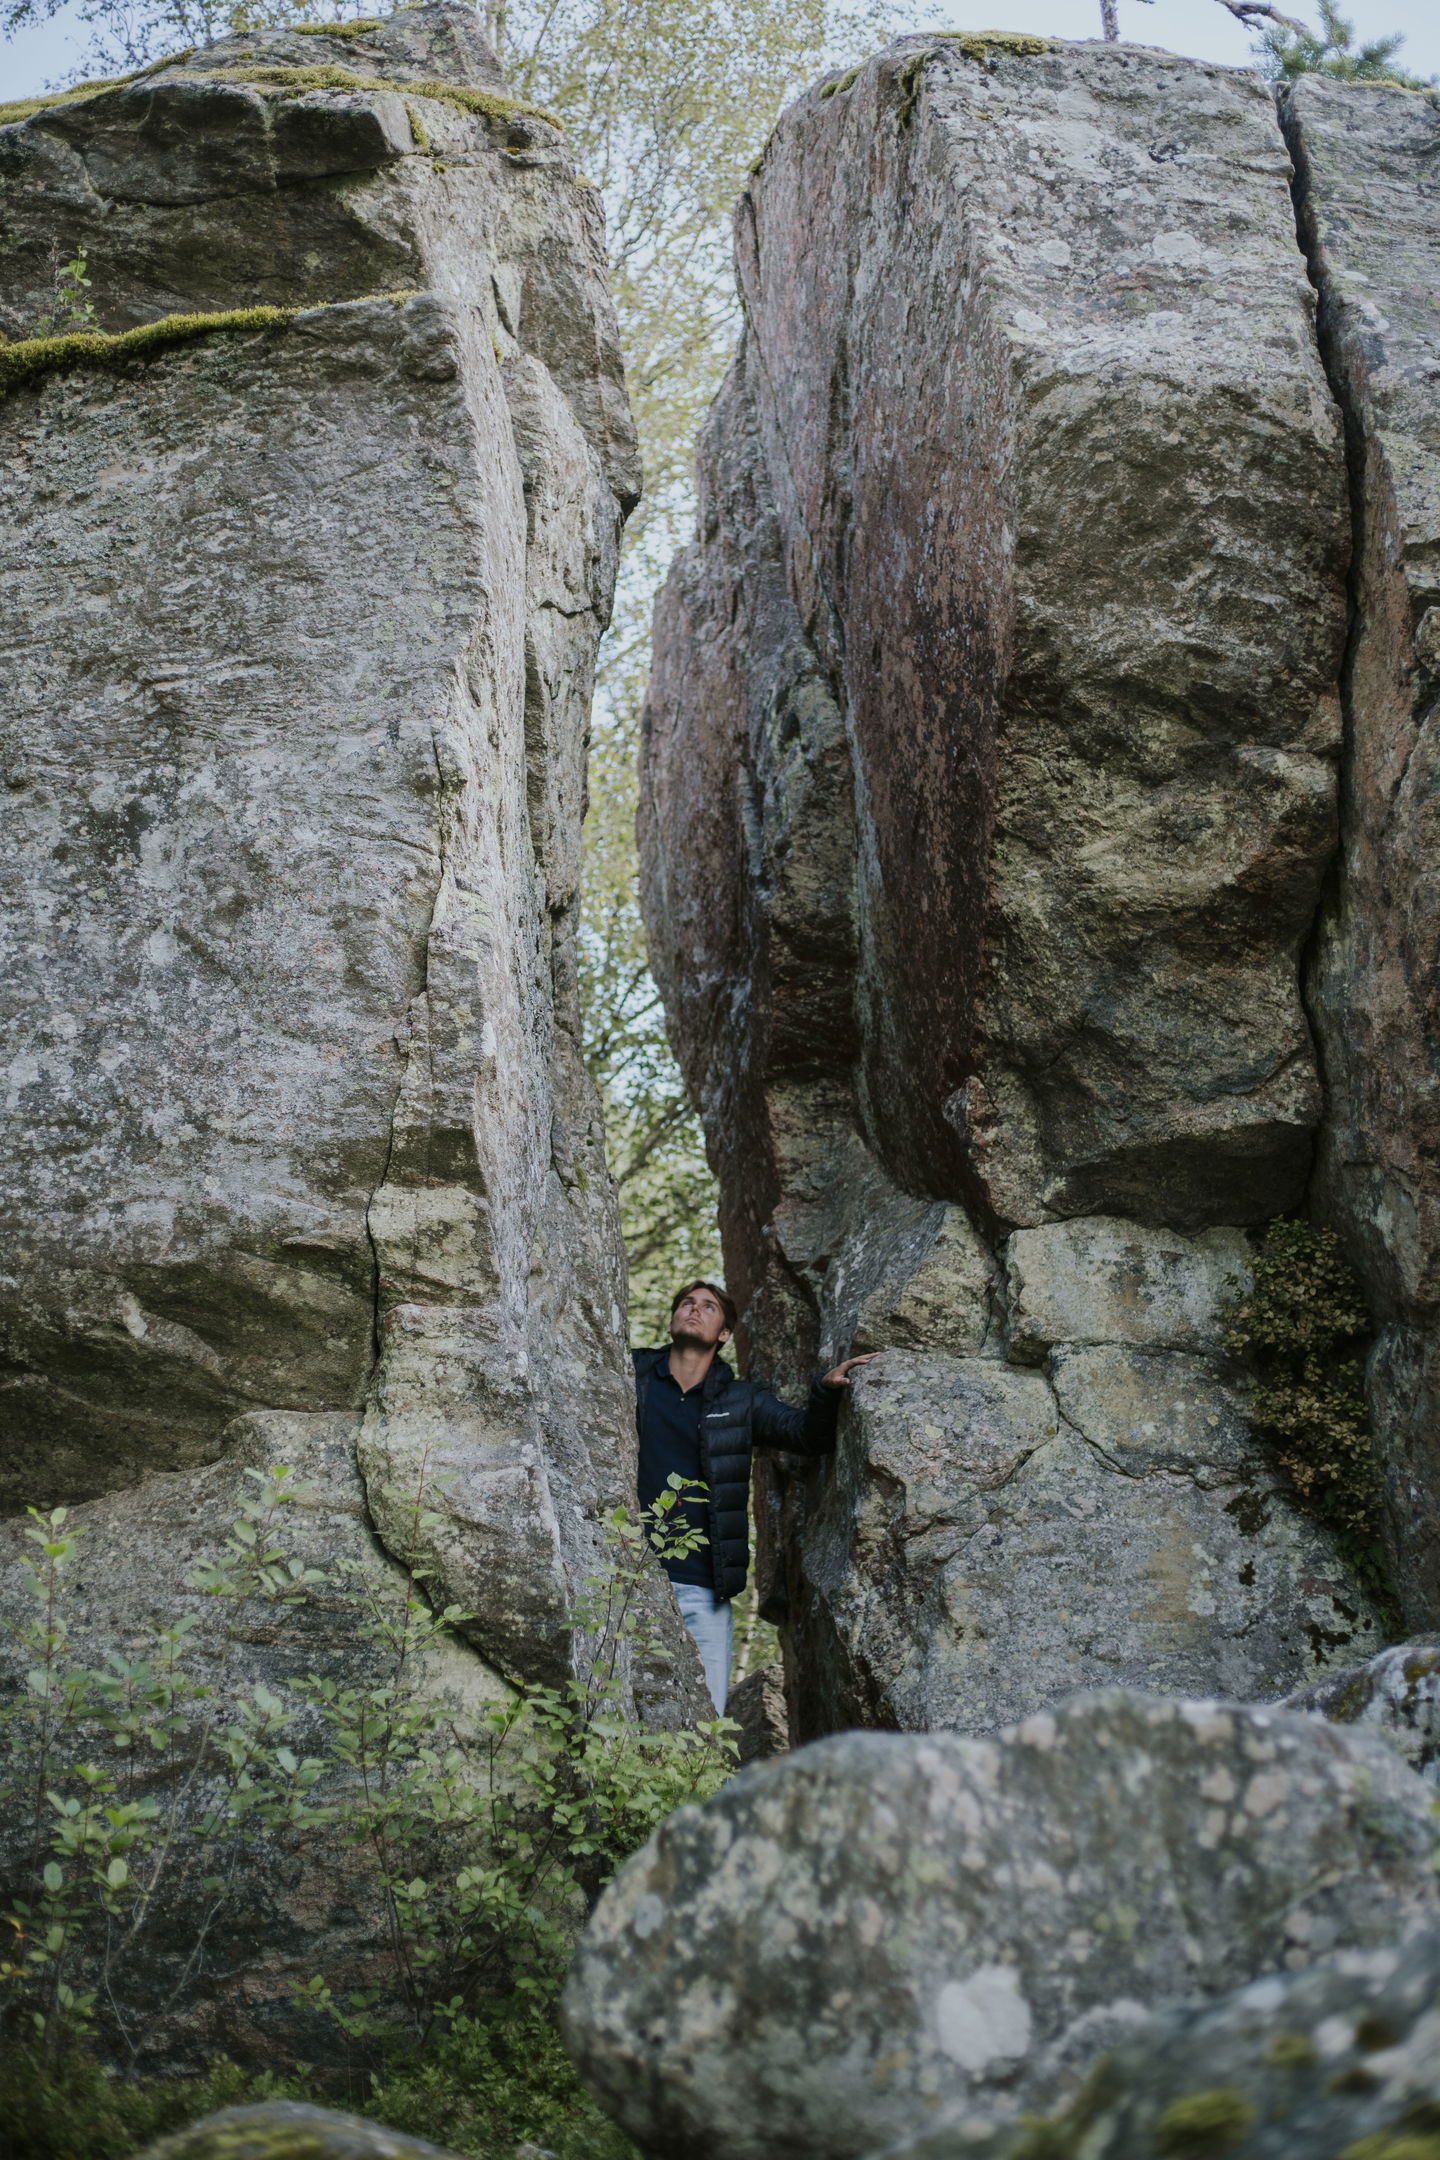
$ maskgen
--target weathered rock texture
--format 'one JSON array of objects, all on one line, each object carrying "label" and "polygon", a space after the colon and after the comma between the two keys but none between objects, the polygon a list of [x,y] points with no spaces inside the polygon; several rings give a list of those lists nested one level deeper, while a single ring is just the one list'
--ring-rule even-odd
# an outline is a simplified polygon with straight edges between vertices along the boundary
[{"label": "weathered rock texture", "polygon": [[1424,1627],[1440,1622],[1440,997],[1440,927],[1433,884],[1440,851],[1440,223],[1440,106],[1435,98],[1391,89],[1347,90],[1307,76],[1285,95],[1281,110],[1300,176],[1301,229],[1320,296],[1320,346],[1346,413],[1355,519],[1354,615],[1344,680],[1347,743],[1339,866],[1314,951],[1309,987],[1326,1073],[1328,1111],[1319,1161],[1318,1199],[1357,1256],[1383,1325],[1369,1375],[1369,1395],[1386,1465],[1391,1517],[1411,1619]]},{"label": "weathered rock texture", "polygon": [[296,2102],[280,2101],[223,2110],[148,2148],[140,2160],[457,2160],[452,2152],[354,2116]]},{"label": "weathered rock texture", "polygon": [[1428,2160],[1440,2116],[1440,1936],[1430,1931],[1404,1947],[1344,1953],[1305,1974],[1268,1976],[1210,2005],[1162,2013],[1097,2063],[1077,2101],[1054,2119],[1025,2128],[974,2115],[958,2117],[944,2128],[888,2148],[892,2160],[1039,2160],[1155,2160],[1156,2153],[1219,2153],[1240,2160]]},{"label": "weathered rock texture", "polygon": [[[101,328],[267,300],[305,308],[287,329],[211,335],[122,370],[52,373],[0,405],[7,646],[3,1242],[4,1489],[10,1503],[82,1499],[215,1459],[247,1413],[363,1414],[359,1456],[370,1513],[386,1536],[423,1473],[445,1495],[430,1557],[489,1661],[514,1677],[567,1669],[571,1594],[594,1562],[596,1510],[624,1496],[632,1415],[623,1326],[624,1266],[594,1097],[579,1061],[574,948],[588,694],[637,466],[604,270],[601,211],[552,125],[510,101],[470,9],[410,9],[358,40],[258,32],[0,131],[0,279],[6,329],[23,334],[43,316],[52,257],[84,249]],[[378,77],[381,87],[309,88],[286,67]],[[468,90],[467,108],[432,93],[440,76]]]},{"label": "weathered rock texture", "polygon": [[1357,1669],[1333,1674],[1290,1697],[1283,1707],[1306,1711],[1338,1724],[1368,1728],[1382,1735],[1421,1776],[1440,1787],[1440,1639],[1432,1638],[1391,1646]]},{"label": "weathered rock texture", "polygon": [[658,605],[640,817],[648,918],[672,1030],[720,1172],[727,1267],[756,1360],[787,1382],[848,1347],[888,1351],[857,1387],[837,1466],[781,1476],[761,1499],[770,1610],[789,1619],[788,1654],[800,1736],[849,1723],[994,1725],[1081,1681],[1281,1694],[1378,1645],[1374,1617],[1325,1535],[1298,1515],[1244,1421],[1243,1374],[1220,1355],[1221,1310],[1246,1270],[1248,1228],[1303,1203],[1322,1114],[1322,1077],[1302,1000],[1301,961],[1335,847],[1351,521],[1342,414],[1323,365],[1284,140],[1270,91],[1255,77],[1137,48],[974,35],[904,40],[785,114],[736,216],[746,332],[702,442],[700,526]]},{"label": "weathered rock texture", "polygon": [[744,1774],[708,1805],[676,1814],[606,1892],[583,1939],[564,2002],[569,2043],[594,2090],[646,2152],[752,2160],[779,2153],[847,2160],[924,2126],[944,2107],[1001,2115],[1054,2102],[1092,2059],[1166,1998],[1215,1996],[1263,1973],[1298,1969],[1333,1951],[1378,1948],[1437,1915],[1430,1791],[1375,1740],[1282,1713],[1108,1693],[1080,1697],[989,1742],[948,1735],[841,1735]]}]

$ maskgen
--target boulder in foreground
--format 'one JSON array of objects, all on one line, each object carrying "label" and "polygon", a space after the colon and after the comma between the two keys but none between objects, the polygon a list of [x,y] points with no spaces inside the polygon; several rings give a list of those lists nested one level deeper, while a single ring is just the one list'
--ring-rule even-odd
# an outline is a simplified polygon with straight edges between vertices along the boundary
[{"label": "boulder in foreground", "polygon": [[744,1775],[704,1808],[681,1810],[622,1873],[599,1904],[573,1967],[564,2008],[568,2044],[591,2089],[645,2152],[706,2160],[773,2160],[775,2153],[847,2160],[933,2126],[939,2109],[996,2117],[1066,2103],[1087,2064],[1167,2000],[1211,1996],[1340,1951],[1382,1949],[1419,1920],[1438,1919],[1429,1790],[1376,1740],[1274,1710],[1115,1692],[1083,1694],[988,1741],[951,1735],[843,1734]]}]

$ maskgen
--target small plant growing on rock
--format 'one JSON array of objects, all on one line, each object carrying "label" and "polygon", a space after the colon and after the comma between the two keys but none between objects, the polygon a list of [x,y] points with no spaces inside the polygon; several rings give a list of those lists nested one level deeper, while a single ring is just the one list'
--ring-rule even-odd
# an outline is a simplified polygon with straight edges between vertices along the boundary
[{"label": "small plant growing on rock", "polygon": [[1252,1265],[1252,1284],[1231,1309],[1222,1339],[1229,1351],[1252,1358],[1257,1374],[1249,1405],[1251,1419],[1268,1440],[1299,1501],[1335,1532],[1347,1559],[1382,1604],[1393,1599],[1381,1545],[1381,1489],[1371,1441],[1363,1389],[1364,1360],[1372,1328],[1358,1280],[1333,1232],[1294,1219],[1272,1222]]},{"label": "small plant growing on rock", "polygon": [[[597,1890],[674,1806],[712,1793],[735,1766],[727,1720],[680,1733],[640,1733],[625,1710],[627,1664],[645,1645],[642,1614],[649,1545],[665,1553],[693,1548],[677,1480],[638,1523],[619,1508],[602,1525],[605,1559],[576,1611],[582,1675],[560,1688],[528,1686],[468,1717],[426,1678],[431,1655],[468,1616],[426,1602],[425,1571],[411,1559],[402,1578],[355,1566],[326,1574],[286,1554],[283,1510],[302,1495],[287,1468],[258,1473],[222,1549],[192,1573],[190,1587],[231,1604],[235,1621],[202,1647],[192,1615],[92,1670],[82,1662],[66,1618],[79,1535],[64,1509],[33,1514],[27,1580],[35,1605],[22,1642],[23,1682],[0,1710],[0,1810],[13,1838],[1,1901],[11,1940],[0,1952],[0,2018],[41,2081],[66,2077],[87,2045],[133,2068],[147,2027],[207,1979],[216,1937],[245,1883],[287,1855],[353,1850],[357,1894],[379,1901],[372,1986],[339,1994],[323,1972],[298,1987],[299,2006],[336,2022],[366,2060],[391,2062],[455,2033],[499,1999],[543,2018],[562,1980],[573,1936]],[[258,1600],[268,1639],[283,1638],[286,1614],[321,1597],[369,1647],[374,1682],[352,1688],[303,1670],[281,1683],[240,1685],[227,1673],[232,1645],[253,1631]],[[417,1553],[436,1522],[422,1484],[404,1503],[409,1545]]]},{"label": "small plant growing on rock", "polygon": [[79,249],[71,259],[61,262],[59,247],[52,246],[50,258],[51,278],[51,298],[48,311],[37,321],[33,335],[38,336],[66,335],[94,331],[97,327],[96,310],[88,297],[91,285],[86,255]]}]

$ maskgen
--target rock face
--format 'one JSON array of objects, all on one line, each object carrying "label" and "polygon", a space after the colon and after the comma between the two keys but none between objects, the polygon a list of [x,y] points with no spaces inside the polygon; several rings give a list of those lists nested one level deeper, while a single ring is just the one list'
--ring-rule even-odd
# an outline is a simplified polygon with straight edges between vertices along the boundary
[{"label": "rock face", "polygon": [[799,1736],[850,1723],[996,1725],[1083,1681],[1278,1695],[1379,1646],[1375,1617],[1325,1535],[1298,1516],[1243,1421],[1243,1375],[1219,1351],[1220,1311],[1246,1270],[1246,1229],[1302,1203],[1323,1111],[1320,1072],[1301,997],[1300,961],[1335,845],[1350,521],[1342,412],[1325,373],[1275,103],[1256,77],[1122,46],[960,35],[907,40],[804,97],[784,115],[736,217],[746,332],[702,442],[698,537],[674,567],[657,610],[640,819],[647,921],[672,1028],[720,1176],[727,1270],[755,1362],[786,1384],[848,1348],[887,1350],[857,1390],[836,1466],[771,1477],[760,1511],[770,1613],[783,1619]]},{"label": "rock face", "polygon": [[1167,1998],[1217,1995],[1266,1972],[1294,1970],[1337,1950],[1371,1950],[1438,1916],[1429,1790],[1375,1741],[1283,1713],[1108,1692],[1077,1698],[990,1741],[942,1735],[845,1734],[744,1774],[704,1808],[681,1810],[606,1891],[582,1943],[564,2003],[569,2044],[592,2087],[644,2151],[745,2160],[779,2152],[835,2160],[879,2149],[952,2107],[994,2117],[1055,2102],[1094,2056]]},{"label": "rock face", "polygon": [[[596,1511],[624,1497],[632,1416],[622,1321],[624,1266],[595,1102],[579,1057],[574,952],[585,741],[595,645],[608,615],[619,527],[639,485],[593,190],[576,180],[557,128],[509,99],[471,9],[411,8],[356,39],[256,32],[0,130],[0,296],[13,335],[43,327],[52,256],[84,251],[100,329],[268,301],[302,310],[281,328],[220,330],[123,368],[49,372],[0,403],[7,660],[3,761],[11,811],[3,875],[6,1077],[0,1390],[7,1503],[78,1501],[216,1459],[253,1413],[352,1419],[369,1512],[388,1536],[422,1476],[444,1495],[429,1557],[489,1663],[513,1677],[557,1677],[569,1667],[571,1594],[594,1562]],[[668,1620],[682,1701],[698,1679],[673,1615]]]},{"label": "rock face", "polygon": [[1440,110],[1432,98],[1389,89],[1350,92],[1306,76],[1282,100],[1282,116],[1300,176],[1301,227],[1320,297],[1320,344],[1348,424],[1355,517],[1355,610],[1344,678],[1347,738],[1339,872],[1316,939],[1310,989],[1327,1075],[1328,1107],[1319,1162],[1318,1200],[1356,1254],[1383,1326],[1368,1378],[1373,1418],[1383,1442],[1392,1524],[1413,1624],[1432,1628],[1440,1618],[1440,1019],[1440,940],[1432,892],[1440,829],[1440,392],[1434,361],[1440,326]]}]

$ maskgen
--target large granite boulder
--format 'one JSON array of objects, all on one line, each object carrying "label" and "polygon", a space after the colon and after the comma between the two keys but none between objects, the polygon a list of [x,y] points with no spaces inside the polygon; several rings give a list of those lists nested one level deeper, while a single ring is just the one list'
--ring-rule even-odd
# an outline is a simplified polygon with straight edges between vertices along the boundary
[{"label": "large granite boulder", "polygon": [[[472,9],[435,4],[342,39],[258,30],[0,129],[0,284],[6,327],[21,340],[45,315],[47,265],[83,249],[101,330],[272,300],[299,313],[263,329],[237,322],[123,363],[46,367],[0,402],[0,529],[10,657],[0,687],[10,819],[1,882],[7,1089],[0,1213],[0,1406],[6,1503],[78,1501],[215,1460],[252,1413],[352,1417],[368,1510],[393,1548],[421,1477],[439,1498],[424,1557],[489,1663],[514,1678],[560,1679],[570,1668],[572,1598],[596,1563],[598,1517],[630,1491],[632,1424],[623,1256],[596,1099],[581,1063],[574,954],[589,696],[623,520],[639,486],[594,189],[577,178],[557,127],[508,96]],[[699,1701],[690,1650],[657,1576],[653,1605],[684,1681],[668,1709]]]},{"label": "large granite boulder", "polygon": [[1332,384],[1346,414],[1355,520],[1354,616],[1343,684],[1347,723],[1338,872],[1313,945],[1309,1003],[1324,1054],[1328,1098],[1319,1159],[1318,1198],[1356,1258],[1383,1326],[1367,1382],[1385,1470],[1402,1589],[1417,1629],[1440,1623],[1440,1034],[1440,935],[1432,891],[1440,834],[1440,382],[1434,359],[1440,335],[1440,111],[1433,96],[1303,76],[1283,94],[1280,111],[1297,168],[1301,231],[1320,298],[1320,343]]},{"label": "large granite boulder", "polygon": [[1097,2063],[1080,2097],[1058,2116],[1023,2128],[972,2117],[891,2148],[889,2160],[1152,2160],[1213,2160],[1432,2160],[1440,2130],[1440,1935],[1428,1932],[1406,1946],[1347,1953],[1307,1973],[1268,1976],[1210,2005],[1163,2013]]},{"label": "large granite boulder", "polygon": [[[801,1737],[850,1723],[991,1727],[1082,1681],[1280,1695],[1379,1649],[1377,1616],[1331,1535],[1302,1514],[1245,1420],[1245,1372],[1222,1353],[1223,1311],[1243,1283],[1251,1228],[1304,1202],[1323,1108],[1299,965],[1336,841],[1350,511],[1342,406],[1325,368],[1275,99],[1257,77],[1134,47],[970,33],[909,38],[804,96],[782,118],[736,214],[745,332],[701,444],[699,526],[657,604],[640,819],[645,907],[671,1027],[720,1174],[726,1262],[750,1355],[784,1385],[849,1349],[886,1351],[856,1395],[836,1465],[763,1472],[759,1538],[766,1612],[784,1624],[793,1718]],[[1413,155],[1436,115],[1414,98]]]},{"label": "large granite boulder", "polygon": [[[622,522],[639,486],[594,189],[577,178],[557,127],[508,96],[472,9],[436,4],[340,39],[259,30],[0,128],[0,303],[9,333],[0,406],[0,573],[7,623],[0,746],[9,810],[0,886],[6,1128],[0,1158],[0,1505],[71,1504],[80,1586],[73,1655],[98,1667],[182,1626],[193,1655],[215,1658],[214,1715],[311,1672],[363,1690],[378,1655],[319,1593],[281,1629],[262,1611],[235,1630],[186,1585],[195,1560],[223,1540],[252,1470],[288,1463],[319,1493],[296,1524],[308,1565],[384,1590],[401,1555],[466,1631],[430,1677],[461,1717],[515,1681],[564,1682],[588,1654],[572,1615],[603,1554],[602,1518],[635,1489],[623,1253],[596,1098],[581,1061],[575,954],[588,703]],[[314,2039],[288,2001],[293,1980],[369,1985],[385,1932],[374,1879],[339,1839],[295,1852],[246,1847],[221,1918],[188,1936],[199,1875],[187,1861],[139,1988],[151,2058],[190,2063],[207,2047],[271,2061]],[[645,1590],[655,1651],[621,1670],[635,1714],[670,1727],[705,1708],[699,1664],[658,1569]],[[32,346],[54,304],[53,263],[82,250],[103,335],[187,313],[165,346]],[[25,1605],[12,1564],[0,1619]],[[205,1807],[204,1750],[186,1806]]]},{"label": "large granite boulder", "polygon": [[950,1735],[842,1735],[743,1774],[706,1806],[676,1814],[607,1890],[582,1941],[564,2001],[567,2041],[591,2088],[645,2152],[749,2160],[779,2152],[847,2160],[921,2128],[945,2107],[998,2117],[1063,2098],[1092,2057],[1167,2000],[1218,1995],[1262,1974],[1297,1970],[1334,1951],[1379,1949],[1417,1922],[1439,1918],[1430,1791],[1376,1741],[1282,1712],[1107,1692],[1078,1697],[987,1742]]}]

